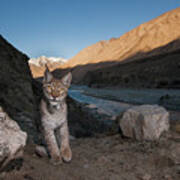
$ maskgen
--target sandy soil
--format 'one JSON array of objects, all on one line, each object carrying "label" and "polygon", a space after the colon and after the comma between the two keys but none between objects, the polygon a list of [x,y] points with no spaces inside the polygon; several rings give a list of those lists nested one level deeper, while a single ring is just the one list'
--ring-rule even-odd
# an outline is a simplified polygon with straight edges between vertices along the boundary
[{"label": "sandy soil", "polygon": [[180,112],[171,112],[171,128],[170,132],[164,134],[161,138],[159,142],[137,142],[126,138],[122,138],[120,134],[116,134],[109,136],[102,134],[89,138],[81,138],[71,141],[71,145],[73,153],[73,160],[69,163],[63,163],[62,165],[56,166],[51,165],[48,158],[39,158],[34,152],[35,145],[29,144],[26,148],[23,161],[21,167],[15,166],[14,169],[7,173],[1,173],[1,179],[6,180],[180,180],[180,158],[178,155],[180,148],[180,133],[178,129],[176,129],[177,124],[180,124],[179,116]]}]

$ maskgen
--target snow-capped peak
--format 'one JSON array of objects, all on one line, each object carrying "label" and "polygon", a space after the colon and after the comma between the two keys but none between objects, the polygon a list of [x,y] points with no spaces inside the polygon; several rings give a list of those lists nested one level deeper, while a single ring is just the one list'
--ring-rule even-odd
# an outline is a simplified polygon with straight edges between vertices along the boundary
[{"label": "snow-capped peak", "polygon": [[66,60],[68,59],[66,59],[59,57],[51,57],[41,56],[37,58],[31,58],[28,62],[30,63],[28,64],[33,64],[33,65],[41,67],[42,66],[43,66],[48,63],[48,64],[59,63],[57,64],[62,64],[68,61]]}]

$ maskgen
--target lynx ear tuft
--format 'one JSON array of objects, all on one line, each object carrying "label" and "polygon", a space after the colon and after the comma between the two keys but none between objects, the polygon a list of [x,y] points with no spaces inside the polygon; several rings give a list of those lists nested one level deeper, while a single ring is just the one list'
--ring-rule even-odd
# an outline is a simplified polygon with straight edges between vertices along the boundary
[{"label": "lynx ear tuft", "polygon": [[68,88],[69,88],[72,80],[72,75],[70,71],[69,73],[64,76],[61,80],[64,85]]},{"label": "lynx ear tuft", "polygon": [[53,76],[51,72],[50,72],[48,67],[46,64],[46,69],[44,75],[43,82],[46,83],[50,82],[53,78]]}]

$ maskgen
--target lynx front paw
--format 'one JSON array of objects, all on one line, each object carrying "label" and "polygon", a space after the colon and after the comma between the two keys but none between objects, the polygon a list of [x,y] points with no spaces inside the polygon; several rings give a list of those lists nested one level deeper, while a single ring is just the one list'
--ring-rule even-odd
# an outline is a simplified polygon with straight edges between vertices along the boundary
[{"label": "lynx front paw", "polygon": [[63,148],[61,151],[61,153],[62,159],[66,162],[70,162],[72,158],[72,152],[70,148],[71,147],[65,147],[67,148]]},{"label": "lynx front paw", "polygon": [[53,157],[50,159],[50,163],[55,166],[58,166],[56,165],[62,164],[62,160],[61,156],[56,156],[58,157]]}]

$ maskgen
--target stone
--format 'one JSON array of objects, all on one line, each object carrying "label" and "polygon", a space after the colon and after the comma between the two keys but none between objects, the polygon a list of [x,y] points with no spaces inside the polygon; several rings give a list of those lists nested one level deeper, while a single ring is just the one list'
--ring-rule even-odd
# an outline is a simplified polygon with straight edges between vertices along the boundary
[{"label": "stone", "polygon": [[169,112],[165,110],[166,109],[157,105],[142,105],[140,106],[135,106],[130,108],[123,113],[119,120],[120,127],[124,136],[132,138],[140,141],[143,140],[158,140],[160,136],[164,131],[168,131],[169,127]]},{"label": "stone", "polygon": [[77,139],[74,137],[74,136],[70,135],[69,137],[70,141],[73,141]]},{"label": "stone", "polygon": [[95,108],[97,108],[96,104],[88,104],[90,105],[86,105],[86,107],[94,109]]},{"label": "stone", "polygon": [[0,106],[0,169],[1,169],[7,165],[10,161],[22,157],[25,145],[26,145],[27,136],[26,132],[23,132],[15,121],[11,119],[10,118],[7,114],[8,113],[4,112],[2,108]]},{"label": "stone", "polygon": [[167,174],[164,176],[165,180],[173,180],[172,176]]},{"label": "stone", "polygon": [[169,149],[170,149],[170,153],[169,153],[171,156],[171,158],[175,164],[179,165],[180,163],[180,143],[175,143],[171,145]]},{"label": "stone", "polygon": [[140,179],[145,180],[150,180],[151,179],[151,175],[147,174],[146,174]]},{"label": "stone", "polygon": [[84,163],[83,168],[88,169],[89,168],[89,164],[85,164]]},{"label": "stone", "polygon": [[45,147],[40,145],[37,145],[35,148],[35,152],[38,156],[43,157],[48,157],[48,154]]},{"label": "stone", "polygon": [[180,124],[176,124],[175,129],[176,132],[180,134]]}]

